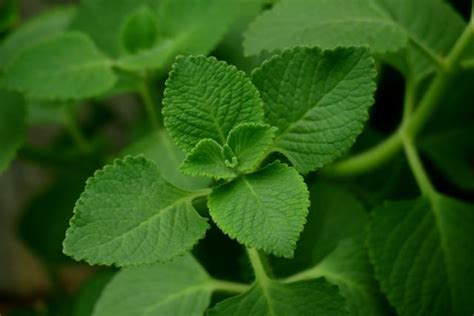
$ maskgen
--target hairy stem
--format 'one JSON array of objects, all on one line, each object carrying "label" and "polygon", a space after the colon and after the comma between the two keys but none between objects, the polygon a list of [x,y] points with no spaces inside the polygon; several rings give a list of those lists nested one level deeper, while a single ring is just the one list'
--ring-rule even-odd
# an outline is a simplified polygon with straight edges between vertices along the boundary
[{"label": "hairy stem", "polygon": [[251,248],[247,248],[248,256],[249,258],[257,280],[259,282],[262,284],[266,284],[269,280],[270,279],[267,273],[265,266],[259,253],[257,249]]},{"label": "hairy stem", "polygon": [[152,128],[157,131],[160,127],[159,115],[157,110],[157,106],[153,100],[152,94],[151,94],[149,85],[146,81],[140,86],[139,93],[146,110],[148,118]]},{"label": "hairy stem", "polygon": [[211,287],[213,291],[218,291],[225,292],[233,294],[238,294],[242,293],[246,291],[250,288],[250,285],[241,283],[227,281],[215,279],[213,279],[211,283]]},{"label": "hairy stem", "polygon": [[82,132],[77,122],[74,110],[67,105],[65,109],[66,113],[66,127],[70,135],[80,150],[85,153],[90,153],[92,149],[91,146]]}]

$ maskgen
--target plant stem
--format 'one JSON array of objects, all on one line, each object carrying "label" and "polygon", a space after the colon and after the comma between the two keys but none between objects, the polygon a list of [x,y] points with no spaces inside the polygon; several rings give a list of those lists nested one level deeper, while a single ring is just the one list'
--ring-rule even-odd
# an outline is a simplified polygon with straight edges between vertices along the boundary
[{"label": "plant stem", "polygon": [[91,151],[91,146],[83,134],[80,128],[77,123],[74,110],[69,106],[66,106],[65,110],[66,112],[66,128],[76,144],[82,152],[86,153],[90,153]]},{"label": "plant stem", "polygon": [[334,163],[323,170],[324,173],[333,176],[351,176],[363,173],[373,169],[393,158],[404,146],[401,135],[403,134],[410,139],[415,139],[416,137],[429,120],[436,107],[439,103],[441,97],[446,91],[451,81],[459,67],[462,56],[474,36],[474,23],[472,19],[471,20],[445,60],[443,62],[425,95],[420,102],[415,112],[411,115],[411,111],[414,106],[414,100],[415,88],[409,81],[407,84],[407,90],[405,96],[405,108],[403,120],[399,129],[384,141],[371,149],[342,161]]},{"label": "plant stem", "polygon": [[258,282],[262,284],[266,284],[270,279],[267,274],[264,263],[262,261],[259,253],[257,249],[251,248],[247,248],[248,255],[256,278]]},{"label": "plant stem", "polygon": [[404,137],[403,142],[406,156],[410,167],[415,177],[417,183],[419,187],[423,194],[429,197],[432,197],[436,191],[429,178],[424,168],[416,148],[411,139]]},{"label": "plant stem", "polygon": [[226,292],[234,294],[239,294],[244,292],[248,290],[250,286],[247,284],[240,283],[221,280],[216,279],[212,279],[211,286],[212,290]]},{"label": "plant stem", "polygon": [[159,116],[157,109],[157,107],[154,102],[150,91],[149,85],[146,81],[140,86],[139,93],[145,107],[149,121],[150,121],[151,126],[154,130],[158,130],[160,127]]}]

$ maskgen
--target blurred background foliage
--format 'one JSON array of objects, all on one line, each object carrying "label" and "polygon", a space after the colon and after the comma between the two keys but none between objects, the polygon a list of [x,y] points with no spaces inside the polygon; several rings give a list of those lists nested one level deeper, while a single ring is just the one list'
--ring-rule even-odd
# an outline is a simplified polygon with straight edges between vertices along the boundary
[{"label": "blurred background foliage", "polygon": [[[0,315],[90,315],[94,302],[103,287],[114,273],[114,269],[101,269],[74,262],[62,254],[62,242],[74,204],[83,189],[85,180],[105,163],[121,154],[146,150],[162,164],[169,164],[159,154],[166,149],[147,146],[147,139],[138,141],[148,130],[148,122],[135,94],[122,93],[104,101],[88,101],[79,111],[81,128],[92,143],[92,151],[79,151],[72,140],[62,111],[48,111],[46,107],[32,107],[28,121],[29,126],[26,144],[20,149],[18,158],[0,177]],[[441,106],[426,130],[422,145],[429,169],[438,187],[451,195],[474,201],[474,151],[472,141],[464,135],[474,135],[472,123],[473,114],[472,103],[460,101],[473,94],[474,73],[463,73],[458,81],[463,84],[444,100],[457,111]],[[393,162],[364,176],[342,182],[342,186],[366,206],[372,206],[387,198],[397,199],[415,197],[417,190],[402,156]],[[373,145],[396,128],[402,114],[403,77],[390,67],[381,66],[379,74],[379,86],[368,128],[358,139],[353,151],[360,151]],[[207,238],[196,247],[195,254],[202,264],[217,277],[243,281],[251,280],[251,273],[238,245],[223,235],[215,228],[207,232]],[[271,5],[271,1],[255,1],[256,5],[243,9],[239,18],[212,54],[219,59],[225,60],[248,73],[260,62],[259,58],[245,58],[242,53],[242,33],[248,24],[262,9]],[[0,41],[25,21],[57,5],[74,4],[73,0],[0,0]],[[467,18],[470,8],[470,0],[451,0],[452,5]],[[153,85],[154,97],[159,100],[165,78],[161,78]],[[275,260],[276,271],[284,268],[286,263]],[[304,267],[308,258],[304,258],[292,269]],[[452,142],[456,142],[457,153],[452,152]],[[329,206],[335,201],[324,201]],[[324,242],[324,231],[319,238]],[[322,186],[323,192],[331,186]],[[440,124],[444,127],[439,136]],[[454,164],[453,157],[460,157]],[[311,229],[319,229],[311,224]],[[197,205],[202,209],[206,205]]]}]

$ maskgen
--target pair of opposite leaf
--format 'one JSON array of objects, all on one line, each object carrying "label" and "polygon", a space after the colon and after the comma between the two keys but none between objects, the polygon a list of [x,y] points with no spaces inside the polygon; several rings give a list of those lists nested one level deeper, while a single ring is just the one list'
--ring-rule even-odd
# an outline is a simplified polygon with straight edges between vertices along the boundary
[{"label": "pair of opposite leaf", "polygon": [[[335,159],[348,149],[362,130],[374,91],[374,62],[366,48],[341,48],[329,51],[306,48],[294,48],[272,58],[254,71],[251,81],[246,74],[223,62],[201,56],[178,57],[166,83],[163,113],[165,126],[172,139],[187,155],[180,168],[182,172],[191,175],[202,175],[225,180],[222,184],[207,191],[209,212],[213,220],[222,231],[246,246],[260,249],[278,256],[291,257],[306,220],[309,204],[308,191],[301,174],[319,168]],[[139,264],[168,260],[190,249],[206,232],[208,225],[192,206],[193,199],[204,194],[180,189],[163,179],[159,167],[143,158],[128,157],[107,167],[88,182],[86,189],[77,204],[64,245],[64,252],[78,259],[84,259],[91,263],[124,265]],[[260,168],[261,162],[272,152],[279,152],[286,156],[294,167],[276,161]]]}]

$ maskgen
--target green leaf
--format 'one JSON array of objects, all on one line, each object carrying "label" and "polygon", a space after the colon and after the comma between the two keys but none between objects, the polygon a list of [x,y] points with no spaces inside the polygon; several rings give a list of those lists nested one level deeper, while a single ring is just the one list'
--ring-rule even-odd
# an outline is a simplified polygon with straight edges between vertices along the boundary
[{"label": "green leaf", "polygon": [[101,50],[111,57],[118,57],[120,54],[120,33],[124,22],[129,14],[144,5],[155,2],[152,0],[82,0],[78,10],[77,14],[71,23],[71,29],[79,31],[89,35]]},{"label": "green leaf", "polygon": [[201,189],[207,187],[209,183],[209,179],[201,177],[193,177],[184,175],[183,173],[179,171],[179,166],[185,158],[185,154],[174,144],[164,129],[159,131],[146,136],[132,144],[123,151],[121,155],[123,157],[130,155],[142,155],[146,158],[155,162],[160,170],[160,173],[163,179],[177,187],[187,191],[192,190]]},{"label": "green leaf", "polygon": [[203,176],[212,177],[218,179],[230,179],[235,177],[236,173],[230,168],[226,164],[222,146],[212,139],[202,139],[196,146],[187,156],[181,165],[180,170],[185,174],[193,176]]},{"label": "green leaf", "polygon": [[371,0],[282,0],[270,10],[264,13],[252,23],[246,33],[244,41],[244,48],[247,55],[257,54],[264,50],[271,51],[297,46],[315,46],[325,49],[331,49],[341,46],[370,46],[373,51],[378,52],[394,51],[406,45],[407,37],[405,33],[385,12],[375,5],[375,1]]},{"label": "green leaf", "polygon": [[97,272],[91,277],[80,287],[79,291],[75,294],[75,298],[73,306],[73,316],[91,316],[95,306],[101,294],[106,286],[110,281],[115,274],[113,270],[106,269],[108,270],[101,270]]},{"label": "green leaf", "polygon": [[296,170],[278,162],[275,162],[255,173],[242,176],[231,182],[214,189],[208,198],[208,206],[213,219],[222,231],[249,247],[254,247],[279,256],[292,257],[295,246],[306,220],[309,204],[309,195],[303,179]]},{"label": "green leaf", "polygon": [[260,122],[263,118],[263,107],[257,90],[246,75],[234,67],[212,57],[189,57],[178,57],[174,65],[166,84],[163,113],[165,125],[172,138],[179,147],[185,151],[190,152],[200,140],[206,138],[213,139],[221,145],[225,144],[229,132],[240,123]]},{"label": "green leaf", "polygon": [[244,173],[250,172],[255,170],[265,157],[265,155],[273,142],[277,130],[278,129],[265,124],[243,123],[231,130],[228,137],[227,144],[237,159],[237,171]]},{"label": "green leaf", "polygon": [[211,279],[200,265],[192,256],[187,254],[167,263],[127,268],[118,273],[105,289],[94,311],[93,316],[125,315],[130,316],[155,315],[191,316],[199,316],[203,314],[210,302],[212,289],[210,285]]},{"label": "green leaf", "polygon": [[26,113],[23,99],[17,94],[0,91],[0,173],[7,169],[11,161],[15,158],[16,152],[22,144],[24,140],[26,128],[25,118]]},{"label": "green leaf", "polygon": [[474,309],[474,245],[474,209],[473,205],[434,193],[429,200],[425,198],[400,202],[388,202],[376,209],[370,226],[368,242],[370,257],[375,269],[376,278],[380,281],[381,288],[387,295],[389,301],[397,310],[400,315],[469,315]]},{"label": "green leaf", "polygon": [[99,51],[88,37],[79,33],[68,33],[46,40],[26,50],[7,67],[3,81],[5,87],[23,92],[32,97],[51,99],[77,99],[90,97],[98,95],[111,88],[114,84],[116,79],[111,67],[111,62]]},{"label": "green leaf", "polygon": [[19,16],[19,5],[17,0],[6,0],[1,2],[0,5],[0,33],[7,31],[12,27],[17,20]]},{"label": "green leaf", "polygon": [[[433,62],[447,53],[461,33],[466,24],[458,14],[442,0],[286,0],[282,0],[269,11],[263,14],[249,27],[244,43],[244,47],[247,54],[256,54],[264,50],[272,51],[301,45],[308,46],[317,46],[323,49],[332,49],[339,46],[369,46],[373,52],[378,53],[393,52],[404,48],[408,49],[399,56],[405,56],[409,73],[420,76],[432,68]],[[400,60],[396,58],[398,68],[404,68]]]},{"label": "green leaf", "polygon": [[238,296],[223,301],[219,303],[213,308],[208,311],[208,315],[237,316],[243,315],[254,316],[267,315],[284,316],[291,315],[306,316],[322,315],[327,316],[348,315],[343,297],[340,295],[336,286],[330,284],[322,278],[317,280],[304,281],[286,284],[279,283],[274,281],[268,281],[268,283],[260,285],[256,284],[247,292]]},{"label": "green leaf", "polygon": [[0,46],[0,70],[4,70],[5,68],[12,60],[26,49],[44,40],[58,35],[63,33],[69,24],[76,11],[74,7],[60,7],[52,10],[49,10],[45,13],[35,17],[19,27],[19,28],[5,39]]},{"label": "green leaf", "polygon": [[130,53],[135,53],[152,47],[157,39],[157,35],[158,35],[156,19],[154,14],[148,6],[143,6],[131,14],[126,20],[121,33],[121,41],[126,51]]},{"label": "green leaf", "polygon": [[330,51],[322,51],[316,48],[294,48],[272,58],[255,71],[252,78],[262,95],[267,120],[271,125],[279,128],[272,150],[282,152],[299,171],[304,173],[315,170],[334,160],[347,151],[361,132],[368,117],[368,110],[373,102],[375,70],[373,60],[365,48],[340,48]]},{"label": "green leaf", "polygon": [[133,157],[129,156],[106,167],[88,181],[84,192],[76,204],[73,217],[64,242],[64,252],[77,260],[85,260],[91,264],[99,264],[123,266],[149,263],[168,260],[189,250],[197,241],[203,237],[208,227],[206,220],[197,214],[191,203],[197,195],[177,188],[165,181],[161,176],[157,166],[153,163],[141,157]]},{"label": "green leaf", "polygon": [[381,298],[376,281],[375,281],[365,245],[366,230],[369,218],[367,212],[358,200],[346,191],[337,186],[324,182],[317,182],[310,187],[311,199],[311,207],[307,223],[298,244],[295,254],[295,258],[291,260],[273,260],[274,271],[285,276],[296,273],[297,278],[290,276],[288,280],[310,279],[324,277],[330,282],[338,286],[347,303],[350,314],[356,316],[385,315]]}]

